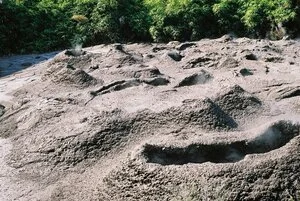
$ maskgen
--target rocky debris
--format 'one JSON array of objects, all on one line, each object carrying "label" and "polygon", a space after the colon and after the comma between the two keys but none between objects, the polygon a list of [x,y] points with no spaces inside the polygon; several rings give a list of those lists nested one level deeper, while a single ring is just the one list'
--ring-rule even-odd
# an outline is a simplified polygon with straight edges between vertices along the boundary
[{"label": "rocky debris", "polygon": [[262,104],[260,100],[256,97],[245,91],[244,89],[237,85],[232,86],[227,89],[215,99],[216,104],[217,104],[227,113],[232,116],[249,115],[248,112],[252,113],[253,112],[258,111]]},{"label": "rocky debris", "polygon": [[5,106],[4,106],[0,104],[0,117],[4,115],[5,111]]},{"label": "rocky debris", "polygon": [[176,46],[176,49],[180,51],[182,51],[188,48],[196,46],[196,43],[190,42],[186,42],[184,43],[179,44],[181,45]]},{"label": "rocky debris", "polygon": [[275,100],[279,101],[280,100],[294,97],[299,96],[300,96],[300,86],[296,85],[297,86],[290,86],[284,87],[278,90],[276,90],[275,95]]},{"label": "rocky debris", "polygon": [[180,62],[183,57],[180,53],[180,52],[174,50],[172,51],[167,52],[167,55],[175,61]]},{"label": "rocky debris", "polygon": [[203,70],[201,70],[200,73],[195,73],[191,75],[186,77],[178,83],[175,87],[192,86],[190,85],[204,84],[208,82],[212,79],[212,77],[207,71]]}]

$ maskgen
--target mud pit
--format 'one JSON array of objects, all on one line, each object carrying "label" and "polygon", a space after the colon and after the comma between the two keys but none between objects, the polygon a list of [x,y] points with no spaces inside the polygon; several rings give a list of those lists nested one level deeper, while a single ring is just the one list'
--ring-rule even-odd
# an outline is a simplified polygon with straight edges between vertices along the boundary
[{"label": "mud pit", "polygon": [[244,159],[245,155],[254,154],[266,153],[273,150],[278,149],[288,143],[292,139],[300,134],[300,125],[294,125],[291,123],[282,121],[273,125],[269,128],[263,133],[252,140],[248,141],[244,141],[232,142],[229,144],[192,144],[186,147],[163,147],[155,145],[146,144],[144,148],[143,153],[149,163],[157,163],[163,165],[181,165],[189,163],[203,163],[207,162],[218,163],[232,163],[237,162]]},{"label": "mud pit", "polygon": [[0,79],[0,140],[1,177],[0,200],[117,200],[139,201],[160,200],[279,200],[300,199],[300,139],[299,134],[300,112],[299,80],[300,68],[300,42],[295,40],[269,41],[226,36],[213,40],[205,40],[183,43],[174,41],[167,44],[122,44],[102,45],[86,48],[77,54],[65,50],[49,60],[12,75]]}]

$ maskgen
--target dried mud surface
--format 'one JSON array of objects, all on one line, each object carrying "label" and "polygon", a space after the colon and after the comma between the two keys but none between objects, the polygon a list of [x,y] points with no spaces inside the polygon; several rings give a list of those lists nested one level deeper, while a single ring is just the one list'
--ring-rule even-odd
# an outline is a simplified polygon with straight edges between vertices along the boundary
[{"label": "dried mud surface", "polygon": [[300,41],[294,40],[269,41],[225,36],[220,39],[181,43],[175,41],[167,44],[122,44],[102,45],[86,48],[82,52],[62,51],[49,60],[36,64],[22,71],[0,79],[0,200],[117,200],[170,200],[300,200]]}]

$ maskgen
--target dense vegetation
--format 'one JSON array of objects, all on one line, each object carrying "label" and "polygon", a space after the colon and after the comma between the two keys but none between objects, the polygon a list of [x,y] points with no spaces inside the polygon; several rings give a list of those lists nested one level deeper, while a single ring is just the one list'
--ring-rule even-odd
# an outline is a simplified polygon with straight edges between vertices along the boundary
[{"label": "dense vegetation", "polygon": [[47,51],[69,47],[75,44],[91,45],[101,43],[139,41],[150,41],[163,42],[173,40],[196,40],[206,37],[216,37],[231,32],[238,36],[265,37],[276,39],[280,38],[288,32],[288,34],[295,35],[299,33],[300,26],[299,13],[300,0],[4,0],[0,7],[0,54],[35,52]]}]

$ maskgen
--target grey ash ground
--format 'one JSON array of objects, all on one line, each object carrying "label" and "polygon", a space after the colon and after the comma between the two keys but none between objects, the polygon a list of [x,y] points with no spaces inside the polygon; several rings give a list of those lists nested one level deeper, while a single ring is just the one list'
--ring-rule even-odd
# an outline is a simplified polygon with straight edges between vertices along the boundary
[{"label": "grey ash ground", "polygon": [[[300,200],[300,192],[300,42],[295,40],[267,41],[224,36],[220,39],[181,43],[174,41],[167,44],[122,44],[102,45],[86,48],[82,52],[63,51],[46,61],[34,65],[22,71],[0,79],[0,200],[169,200]],[[7,58],[2,58],[2,63],[7,63]]]}]

